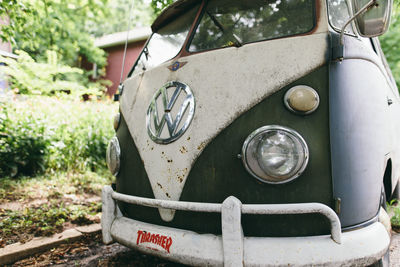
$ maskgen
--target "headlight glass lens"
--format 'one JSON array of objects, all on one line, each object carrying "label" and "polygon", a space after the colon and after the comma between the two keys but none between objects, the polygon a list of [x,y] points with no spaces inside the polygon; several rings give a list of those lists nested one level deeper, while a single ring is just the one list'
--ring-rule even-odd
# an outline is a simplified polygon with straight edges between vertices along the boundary
[{"label": "headlight glass lens", "polygon": [[106,161],[109,169],[111,173],[115,176],[118,174],[120,167],[120,160],[121,152],[119,143],[118,138],[114,136],[109,143],[106,154]]},{"label": "headlight glass lens", "polygon": [[292,129],[280,126],[264,126],[251,134],[246,140],[242,149],[242,157],[244,165],[251,175],[264,182],[269,183],[286,183],[300,176],[306,167],[308,162],[308,148],[303,138],[296,132]]}]

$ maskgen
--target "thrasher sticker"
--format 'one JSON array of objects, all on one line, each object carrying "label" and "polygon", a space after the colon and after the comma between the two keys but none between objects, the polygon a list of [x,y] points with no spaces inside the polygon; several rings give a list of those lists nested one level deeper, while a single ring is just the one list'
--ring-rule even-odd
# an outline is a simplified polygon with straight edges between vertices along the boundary
[{"label": "thrasher sticker", "polygon": [[[173,242],[172,238],[167,236],[158,234],[154,234],[149,232],[139,230],[137,233],[137,245],[144,244],[156,245],[157,246],[162,248],[169,253],[170,253],[170,248]],[[153,246],[147,248],[151,249],[155,249]]]}]

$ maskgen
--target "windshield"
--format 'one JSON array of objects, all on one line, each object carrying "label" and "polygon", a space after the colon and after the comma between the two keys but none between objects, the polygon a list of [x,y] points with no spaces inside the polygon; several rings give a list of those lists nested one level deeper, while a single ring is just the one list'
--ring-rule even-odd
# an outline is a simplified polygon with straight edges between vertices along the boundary
[{"label": "windshield", "polygon": [[158,30],[157,32],[153,33],[150,39],[141,54],[137,62],[131,75],[135,75],[143,70],[149,69],[159,65],[170,59],[174,58],[178,54],[182,47],[191,26],[192,25],[200,5],[197,5],[192,8]]},{"label": "windshield", "polygon": [[[348,4],[347,0],[328,0],[328,10],[329,20],[331,24],[332,27],[337,30],[340,31],[341,29],[350,18],[350,13]],[[349,33],[354,34],[350,23],[346,28],[346,32]]]},{"label": "windshield", "polygon": [[314,4],[315,0],[254,0],[250,1],[234,0],[221,0],[217,1],[210,1],[196,30],[194,37],[188,51],[194,52],[230,46],[240,46],[247,43],[271,39],[304,33],[308,32],[313,29],[315,22],[314,13]]}]

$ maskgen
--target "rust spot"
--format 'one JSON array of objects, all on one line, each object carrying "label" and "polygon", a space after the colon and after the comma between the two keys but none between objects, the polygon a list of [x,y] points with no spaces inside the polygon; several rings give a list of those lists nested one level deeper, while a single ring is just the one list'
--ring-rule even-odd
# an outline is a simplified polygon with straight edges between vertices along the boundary
[{"label": "rust spot", "polygon": [[192,138],[188,137],[187,140],[188,141]]},{"label": "rust spot", "polygon": [[162,155],[164,155],[165,154],[162,150]]},{"label": "rust spot", "polygon": [[179,182],[182,183],[183,181],[183,177],[182,177],[178,175],[177,177]]},{"label": "rust spot", "polygon": [[169,194],[167,193],[165,193],[168,198],[171,198]]},{"label": "rust spot", "polygon": [[206,143],[204,142],[203,142],[196,148],[199,150],[203,150],[205,147]]},{"label": "rust spot", "polygon": [[180,149],[180,151],[183,155],[184,154],[189,151],[185,148],[187,147],[182,146]]},{"label": "rust spot", "polygon": [[151,150],[154,150],[154,147],[151,147]]},{"label": "rust spot", "polygon": [[162,185],[159,183],[157,183],[158,186],[162,189],[163,189]]},{"label": "rust spot", "polygon": [[174,161],[171,159],[167,159],[168,164],[169,163],[172,163]]}]

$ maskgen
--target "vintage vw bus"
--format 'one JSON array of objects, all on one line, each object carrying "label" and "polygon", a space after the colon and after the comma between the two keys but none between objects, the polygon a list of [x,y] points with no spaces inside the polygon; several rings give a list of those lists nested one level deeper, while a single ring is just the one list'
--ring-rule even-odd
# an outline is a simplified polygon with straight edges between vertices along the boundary
[{"label": "vintage vw bus", "polygon": [[144,252],[189,265],[221,265],[232,266],[275,265],[296,266],[319,265],[387,265],[390,236],[383,206],[395,190],[400,173],[399,114],[399,93],[376,37],[386,31],[391,9],[391,0],[179,0],[163,11],[152,26],[153,33],[121,88],[120,111],[115,120],[116,135],[110,142],[107,159],[110,170],[116,177],[116,183],[103,189],[102,226],[104,243],[117,242]]}]

